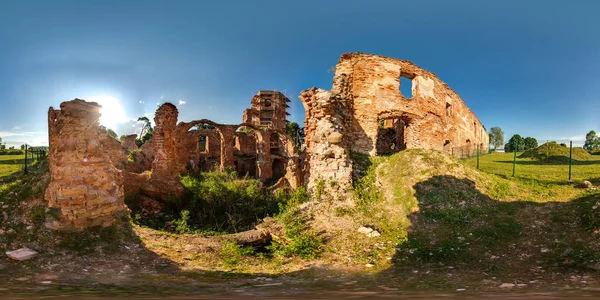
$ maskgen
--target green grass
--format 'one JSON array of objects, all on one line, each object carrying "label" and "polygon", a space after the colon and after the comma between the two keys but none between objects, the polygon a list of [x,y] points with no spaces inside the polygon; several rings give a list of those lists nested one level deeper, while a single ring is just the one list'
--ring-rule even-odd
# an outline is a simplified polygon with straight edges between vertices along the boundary
[{"label": "green grass", "polygon": [[0,155],[0,179],[7,177],[23,170],[24,164],[24,155]]},{"label": "green grass", "polygon": [[[517,153],[515,175],[515,179],[531,185],[540,185],[546,187],[550,187],[567,183],[569,172],[569,167],[568,163],[553,162],[541,162],[535,159],[519,157],[521,153]],[[492,154],[480,156],[480,171],[497,175],[506,178],[512,178],[513,164],[514,153],[492,153]],[[572,169],[572,180],[576,181],[589,180],[594,180],[600,178],[600,155],[594,155],[591,159],[583,161],[574,162]],[[471,158],[464,161],[467,166],[476,167],[477,158]]]}]

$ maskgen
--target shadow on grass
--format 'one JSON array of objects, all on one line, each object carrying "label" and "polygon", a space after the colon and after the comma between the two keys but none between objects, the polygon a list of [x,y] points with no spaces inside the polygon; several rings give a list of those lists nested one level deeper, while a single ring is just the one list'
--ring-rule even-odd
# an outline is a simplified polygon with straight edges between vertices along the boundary
[{"label": "shadow on grass", "polygon": [[517,174],[513,177],[504,173],[499,173],[489,172],[489,173],[508,180],[517,180],[523,182],[529,182],[534,183],[541,186],[560,185],[569,186],[577,186],[568,181],[568,174],[566,171],[564,176],[564,180],[560,179],[555,180],[531,178],[529,177],[524,177],[520,176],[524,173],[521,169],[521,174],[519,174],[519,170],[517,170]]},{"label": "shadow on grass", "polygon": [[[538,165],[561,166],[568,166],[569,164],[568,158],[566,158],[566,161],[561,159],[557,160],[549,159],[551,160],[539,160],[541,161],[533,160],[517,160],[516,165]],[[573,159],[572,165],[593,165],[600,164],[600,160],[577,160]],[[494,160],[494,162],[501,163],[513,164],[513,160]]]},{"label": "shadow on grass", "polygon": [[[466,284],[478,284],[484,279],[494,279],[527,282],[537,276],[543,276],[548,269],[560,275],[593,270],[599,264],[600,252],[592,231],[600,227],[600,215],[593,207],[600,198],[598,194],[591,193],[570,202],[538,203],[525,201],[503,202],[493,199],[477,190],[474,182],[469,179],[460,179],[453,176],[435,176],[414,186],[419,205],[419,212],[410,215],[411,224],[407,240],[398,244],[393,266],[379,274],[384,277],[393,277],[395,281],[411,284],[428,289],[460,288]],[[427,274],[419,274],[423,270],[427,270]]]},{"label": "shadow on grass", "polygon": [[[14,159],[4,160],[0,160],[0,165],[24,165],[25,161],[24,157],[23,159]],[[31,159],[28,159],[28,162],[31,162]]]}]

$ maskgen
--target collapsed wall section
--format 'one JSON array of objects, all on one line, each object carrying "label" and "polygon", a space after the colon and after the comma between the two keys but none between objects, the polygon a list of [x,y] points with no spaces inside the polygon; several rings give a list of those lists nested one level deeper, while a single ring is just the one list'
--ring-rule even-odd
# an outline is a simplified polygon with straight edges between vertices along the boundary
[{"label": "collapsed wall section", "polygon": [[56,110],[51,107],[48,112],[49,144],[48,162],[50,170],[51,180],[44,197],[49,203],[49,207],[59,209],[60,213],[57,220],[50,220],[46,223],[47,227],[57,230],[82,230],[88,227],[99,226],[110,226],[127,210],[124,204],[123,179],[121,172],[113,165],[106,145],[112,145],[111,137],[107,135],[105,128],[98,125],[100,105],[76,99],[60,104],[60,110]]}]

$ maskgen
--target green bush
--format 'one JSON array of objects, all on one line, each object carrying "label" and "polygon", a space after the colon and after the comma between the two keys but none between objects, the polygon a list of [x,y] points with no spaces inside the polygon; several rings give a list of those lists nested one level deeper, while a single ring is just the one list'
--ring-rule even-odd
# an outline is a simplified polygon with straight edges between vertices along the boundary
[{"label": "green bush", "polygon": [[233,241],[224,241],[221,246],[220,255],[225,264],[230,265],[234,265],[238,263],[244,256],[251,256],[256,254],[255,249],[249,246],[240,246],[237,242]]},{"label": "green bush", "polygon": [[182,176],[181,181],[186,189],[186,195],[179,201],[175,201],[173,209],[177,212],[185,210],[189,211],[189,217],[185,222],[191,228],[229,232],[235,232],[253,228],[259,220],[265,217],[277,214],[280,209],[280,203],[286,203],[288,195],[282,192],[274,193],[262,187],[259,181],[255,179],[239,179],[235,172],[225,172],[213,171],[211,172],[203,172],[196,175]]}]

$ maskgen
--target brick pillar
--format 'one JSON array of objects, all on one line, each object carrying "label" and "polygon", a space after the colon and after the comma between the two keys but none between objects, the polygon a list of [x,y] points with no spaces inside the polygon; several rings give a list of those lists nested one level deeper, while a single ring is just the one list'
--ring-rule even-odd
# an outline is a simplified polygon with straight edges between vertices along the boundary
[{"label": "brick pillar", "polygon": [[45,194],[45,198],[51,208],[60,208],[60,213],[57,220],[49,219],[46,224],[48,228],[59,230],[73,230],[78,231],[95,226],[101,226],[106,227],[112,225],[126,210],[124,199],[123,178],[121,172],[112,165],[107,151],[104,147],[106,139],[110,138],[98,124],[101,106],[96,103],[76,99],[61,104],[60,110],[49,109],[49,124],[50,150],[48,156],[51,180]]},{"label": "brick pillar", "polygon": [[218,126],[218,130],[220,131],[221,135],[221,161],[220,170],[224,171],[228,168],[235,168],[234,162],[233,149],[234,148],[233,141],[233,137],[236,129],[235,126],[227,126]]}]

